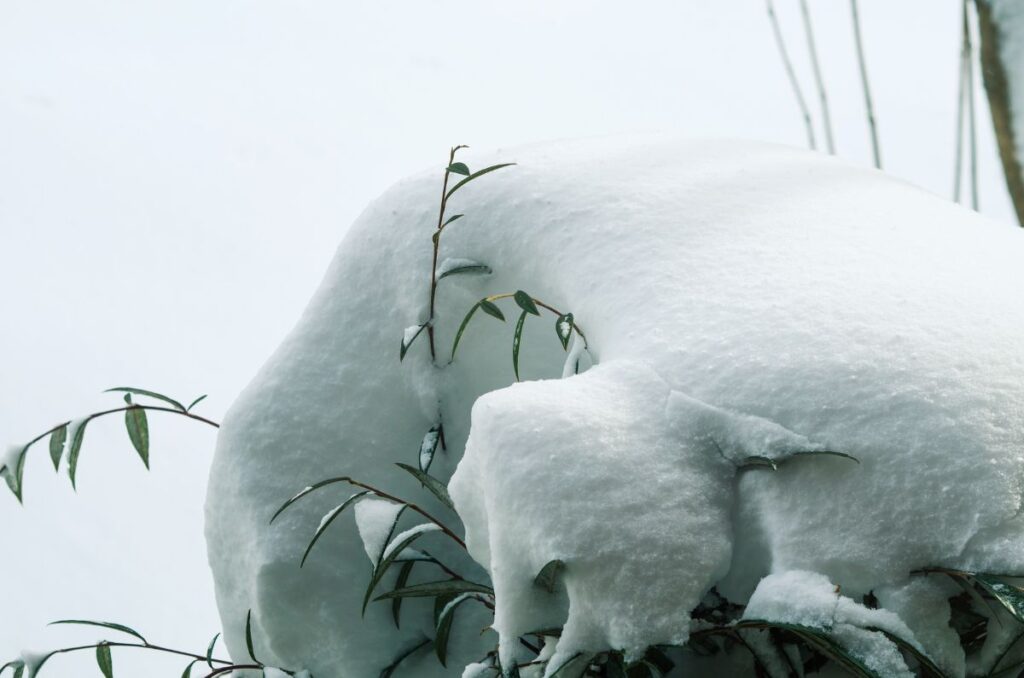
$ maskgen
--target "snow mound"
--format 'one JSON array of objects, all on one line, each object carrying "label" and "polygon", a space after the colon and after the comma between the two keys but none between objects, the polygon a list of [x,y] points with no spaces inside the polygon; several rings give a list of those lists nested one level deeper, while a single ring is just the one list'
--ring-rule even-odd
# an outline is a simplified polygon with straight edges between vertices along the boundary
[{"label": "snow mound", "polygon": [[[823,595],[838,585],[851,602],[875,589],[887,617],[948,667],[958,662],[939,595],[926,597],[934,615],[908,602],[911,571],[933,565],[1009,573],[1024,570],[1024,525],[1019,518],[1024,480],[1024,302],[1019,292],[1024,235],[882,174],[802,151],[764,144],[617,138],[541,145],[461,158],[474,169],[498,162],[519,163],[464,187],[449,208],[466,216],[445,229],[441,256],[478,262],[492,271],[489,276],[453,275],[440,286],[434,327],[440,361],[434,367],[423,335],[398,359],[404,328],[425,320],[440,177],[436,170],[401,182],[370,205],[348,232],[326,278],[298,325],[229,412],[220,433],[207,506],[207,536],[227,645],[235,658],[246,657],[244,627],[251,609],[256,656],[279,667],[308,667],[317,678],[376,676],[403,652],[434,636],[430,600],[408,599],[396,630],[389,603],[372,603],[359,615],[370,571],[354,520],[335,520],[302,569],[297,566],[316,523],[352,491],[344,487],[309,495],[268,526],[275,509],[302,487],[346,474],[417,503],[452,526],[457,517],[393,463],[416,465],[425,433],[443,421],[446,450],[436,450],[429,472],[449,484],[475,564],[443,534],[425,534],[418,543],[475,582],[492,578],[502,656],[515,658],[514,634],[565,623],[550,664],[578,653],[686,641],[689,612],[711,587],[741,605],[758,589],[761,600],[789,571]],[[519,289],[573,315],[588,339],[593,368],[560,380],[567,359],[550,317],[528,319],[521,345],[521,384],[512,384],[511,324],[479,317],[466,329],[453,364],[445,365],[459,322],[478,299]],[[428,650],[412,653],[399,667],[410,676],[458,676],[470,662],[484,674],[494,637],[478,633],[491,620],[483,606],[467,603],[456,612],[446,668]],[[886,662],[898,658],[872,632],[848,622],[842,642]],[[553,559],[562,561],[551,592],[533,579]],[[431,563],[419,563],[407,585],[442,578]],[[420,522],[407,511],[391,527],[397,535]],[[380,535],[361,501],[364,535]],[[371,559],[385,547],[372,538]],[[392,572],[378,590],[394,587]]]}]

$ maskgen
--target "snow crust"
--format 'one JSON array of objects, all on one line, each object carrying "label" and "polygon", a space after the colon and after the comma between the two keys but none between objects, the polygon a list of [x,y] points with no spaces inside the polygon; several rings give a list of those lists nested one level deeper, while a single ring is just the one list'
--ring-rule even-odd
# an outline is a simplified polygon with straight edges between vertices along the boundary
[{"label": "snow crust", "polygon": [[[377,676],[403,648],[433,636],[431,601],[408,599],[396,630],[387,604],[373,603],[359,616],[368,576],[358,532],[370,537],[370,560],[382,552],[396,507],[367,499],[356,507],[357,522],[336,520],[303,570],[297,567],[313,526],[348,490],[324,490],[299,501],[268,528],[273,511],[298,489],[330,476],[348,475],[413,501],[455,525],[455,517],[393,462],[415,465],[423,435],[442,420],[448,449],[434,458],[430,474],[449,482],[475,564],[447,540],[430,552],[472,578],[489,574],[496,591],[495,626],[505,658],[515,656],[514,633],[565,623],[551,663],[579,649],[639,649],[648,643],[686,641],[690,610],[712,586],[733,602],[769,609],[827,622],[826,607],[768,608],[778,578],[800,571],[800,596],[839,608],[833,586],[841,586],[843,643],[900,673],[889,643],[859,623],[889,623],[954,670],[963,655],[951,642],[940,591],[913,591],[912,570],[936,565],[1008,573],[1024,568],[1024,298],[1018,293],[1024,234],[881,174],[804,151],[747,142],[688,142],[646,137],[553,143],[461,158],[472,167],[518,162],[459,190],[450,209],[467,216],[445,229],[441,254],[477,260],[493,269],[492,276],[453,276],[439,290],[435,332],[441,360],[432,366],[426,340],[417,340],[400,365],[395,349],[405,327],[425,317],[440,171],[402,181],[370,205],[350,230],[303,319],[229,412],[220,431],[207,506],[207,536],[227,645],[234,658],[245,658],[244,623],[250,608],[258,656],[280,667],[305,666],[318,678]],[[464,334],[456,361],[444,366],[458,323],[476,300],[519,289],[573,315],[588,337],[594,367],[560,380],[567,359],[549,316],[528,318],[522,344],[521,384],[512,384],[511,325],[478,314]],[[486,610],[473,604],[456,613],[447,670],[427,651],[408,657],[401,670],[415,676],[456,676],[491,647]],[[810,455],[771,467],[740,468],[746,455],[783,459],[813,448],[844,452],[860,461]],[[555,558],[566,563],[552,594],[532,583],[539,569]],[[408,583],[438,580],[438,569],[424,562]],[[854,602],[874,590],[885,611],[870,611]],[[416,523],[406,511],[396,532]]]}]

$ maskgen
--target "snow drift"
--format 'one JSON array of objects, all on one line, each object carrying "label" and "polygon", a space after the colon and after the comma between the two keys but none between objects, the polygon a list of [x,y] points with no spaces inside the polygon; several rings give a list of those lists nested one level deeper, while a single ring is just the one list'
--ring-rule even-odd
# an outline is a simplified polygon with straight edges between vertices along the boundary
[{"label": "snow drift", "polygon": [[[450,210],[467,215],[445,232],[441,255],[486,263],[493,275],[447,277],[439,286],[436,331],[443,358],[466,311],[484,295],[521,289],[573,314],[586,331],[596,366],[560,380],[564,352],[548,321],[528,323],[522,346],[522,384],[513,382],[509,326],[486,318],[468,327],[453,364],[434,368],[422,340],[398,363],[403,328],[425,320],[440,177],[437,169],[401,182],[371,204],[347,234],[325,280],[296,328],[232,408],[220,432],[207,507],[207,537],[227,643],[235,657],[245,657],[244,623],[251,608],[256,653],[265,663],[309,670],[318,678],[377,676],[399,653],[434,634],[428,604],[408,601],[397,631],[388,604],[371,603],[364,619],[359,612],[370,568],[352,519],[338,521],[300,570],[299,560],[321,517],[349,494],[312,496],[268,526],[273,510],[299,489],[325,477],[348,474],[415,501],[454,522],[455,517],[393,464],[416,463],[421,438],[441,415],[448,445],[430,471],[447,480],[476,566],[433,531],[417,543],[481,578],[491,575],[497,598],[494,623],[506,659],[516,656],[515,634],[564,623],[556,656],[613,648],[636,652],[648,644],[685,642],[690,612],[713,586],[730,599],[788,618],[833,620],[864,648],[858,622],[882,619],[954,674],[963,673],[963,656],[948,632],[945,597],[906,595],[907,586],[929,591],[941,585],[909,574],[929,565],[1007,572],[1024,571],[1024,522],[1020,515],[1024,475],[1024,297],[1021,293],[1024,234],[879,173],[805,151],[747,142],[684,142],[644,137],[548,144],[461,158],[472,166],[515,161],[518,165],[462,188]],[[456,620],[447,669],[427,651],[408,658],[407,676],[455,675],[494,645],[487,614],[467,608]],[[556,558],[565,563],[555,594],[531,586],[539,569]],[[885,610],[869,611],[851,601],[874,589]],[[826,449],[856,457],[801,455]],[[437,579],[425,566],[414,578]]]}]

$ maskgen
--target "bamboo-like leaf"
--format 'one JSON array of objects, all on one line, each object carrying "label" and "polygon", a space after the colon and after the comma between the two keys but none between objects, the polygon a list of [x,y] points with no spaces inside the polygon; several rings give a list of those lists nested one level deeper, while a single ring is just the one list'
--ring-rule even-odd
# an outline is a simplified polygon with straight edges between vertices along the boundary
[{"label": "bamboo-like leaf", "polygon": [[446,201],[458,190],[463,186],[479,177],[494,171],[517,164],[515,163],[504,163],[487,167],[471,174],[467,176],[452,187],[446,194],[444,199]]},{"label": "bamboo-like leaf", "polygon": [[995,576],[984,574],[973,574],[973,580],[1019,622],[1024,623],[1024,590],[1005,581]]},{"label": "bamboo-like leaf", "polygon": [[465,316],[458,329],[453,345],[449,362],[450,363],[454,360],[455,354],[464,332],[475,312],[481,307],[483,302],[477,302]]},{"label": "bamboo-like leaf", "polygon": [[523,329],[528,312],[524,310],[521,313],[517,321],[513,337],[512,356],[514,372],[516,381],[520,381],[519,368],[519,359],[522,336]]},{"label": "bamboo-like leaf", "polygon": [[295,495],[286,501],[275,513],[269,523],[273,523],[276,518],[285,510],[298,500],[317,490],[329,485],[343,482],[348,483],[352,478],[345,476],[343,477],[336,477],[320,481],[304,488]]},{"label": "bamboo-like leaf", "polygon": [[194,659],[186,666],[180,678],[191,678],[192,670],[193,666],[201,660],[198,659]]},{"label": "bamboo-like leaf", "polygon": [[52,622],[48,625],[83,625],[100,627],[118,631],[134,636],[145,644],[148,644],[145,638],[137,631],[127,626],[120,624],[111,622],[90,620],[66,619],[68,620],[60,620]]},{"label": "bamboo-like leaf", "polygon": [[149,433],[147,416],[144,410],[140,407],[131,407],[125,411],[125,421],[127,432],[132,443],[147,469],[149,469]]},{"label": "bamboo-like leaf", "polygon": [[443,268],[436,278],[440,280],[453,275],[488,275],[492,273],[492,269],[487,265],[480,263],[467,260],[466,261],[457,263],[447,268]]},{"label": "bamboo-like leaf", "polygon": [[49,454],[54,466],[55,471],[59,470],[59,466],[64,450],[67,434],[67,426],[65,425],[55,430],[51,435],[49,441]]},{"label": "bamboo-like leaf", "polygon": [[936,664],[913,645],[904,639],[883,629],[872,627],[867,627],[867,630],[883,634],[889,640],[893,643],[903,652],[912,656],[918,664],[923,678],[945,678],[945,674],[942,671]]},{"label": "bamboo-like leaf", "polygon": [[101,643],[96,646],[96,660],[99,667],[105,678],[113,678],[113,670],[111,653],[109,645]]},{"label": "bamboo-like leaf", "polygon": [[778,464],[776,460],[762,456],[748,456],[739,465],[739,469],[750,468],[769,468],[772,470],[777,470]]},{"label": "bamboo-like leaf", "polygon": [[369,494],[369,491],[365,490],[353,494],[341,504],[324,515],[304,553],[299,566],[303,567],[314,546],[320,538],[326,531],[337,517],[349,506],[355,503],[365,496]]},{"label": "bamboo-like leaf", "polygon": [[[373,592],[390,567],[404,550],[425,533],[432,531],[439,530],[439,526],[428,523],[405,531],[393,540],[389,539],[374,569],[364,597],[362,610],[364,614]],[[401,590],[397,586],[395,590]],[[395,523],[399,522],[396,517]]]},{"label": "bamboo-like leaf", "polygon": [[556,334],[564,350],[568,350],[568,345],[571,338],[574,326],[574,317],[572,313],[561,314],[556,320],[555,325]]},{"label": "bamboo-like leaf", "polygon": [[424,583],[393,590],[374,599],[375,600],[392,599],[398,597],[431,597],[451,593],[462,593],[473,592],[493,595],[493,589],[485,585],[459,579],[451,579]]},{"label": "bamboo-like leaf", "polygon": [[465,176],[469,176],[471,173],[468,167],[465,163],[459,162],[455,162],[448,166],[447,171],[453,173]]},{"label": "bamboo-like leaf", "polygon": [[245,631],[245,638],[247,651],[250,658],[254,663],[260,664],[255,655],[251,623],[252,612],[250,608],[247,612]]},{"label": "bamboo-like leaf", "polygon": [[[402,588],[406,586],[413,568],[418,561],[412,560],[403,563],[399,571],[394,588]],[[404,599],[400,597],[395,597],[392,602],[392,615],[396,628],[400,628],[400,612],[402,603]]]},{"label": "bamboo-like leaf", "polygon": [[783,464],[800,457],[819,456],[833,456],[849,460],[859,464],[859,459],[848,454],[840,452],[828,450],[808,450],[806,451],[794,451],[777,458],[771,458],[764,456],[751,456],[744,459],[738,466],[740,469],[760,467],[776,470]]},{"label": "bamboo-like leaf", "polygon": [[87,419],[82,421],[76,426],[72,425],[69,431],[68,452],[68,471],[71,482],[73,488],[76,488],[76,480],[77,468],[82,444],[84,437],[85,430],[89,420]]},{"label": "bamboo-like leaf", "polygon": [[400,355],[400,361],[403,361],[408,350],[417,338],[421,335],[423,331],[428,325],[428,322],[420,325],[406,328],[401,342]]},{"label": "bamboo-like leaf", "polygon": [[195,406],[208,397],[206,394],[204,394],[195,399],[186,409],[186,411],[191,411]]},{"label": "bamboo-like leaf", "polygon": [[444,221],[441,226],[439,230],[440,230],[446,227],[450,224],[465,216],[464,214],[455,214]]},{"label": "bamboo-like leaf", "polygon": [[503,322],[505,321],[505,317],[499,307],[491,301],[487,299],[485,299],[479,302],[482,310],[489,315]]},{"label": "bamboo-like leaf", "polygon": [[534,580],[535,585],[545,590],[549,593],[553,593],[555,590],[557,579],[559,575],[565,566],[564,562],[559,559],[554,559],[545,564],[536,576]]},{"label": "bamboo-like leaf", "polygon": [[519,290],[514,293],[514,300],[521,309],[531,314],[539,316],[540,313],[532,297],[523,290]]},{"label": "bamboo-like leaf", "polygon": [[424,640],[407,650],[403,652],[388,666],[381,671],[379,678],[391,678],[394,672],[402,662],[417,651],[431,643],[430,639],[424,639]]},{"label": "bamboo-like leaf", "polygon": [[164,395],[148,390],[132,387],[115,387],[106,390],[103,392],[121,392],[145,396],[160,400],[169,404],[183,412],[187,412],[187,408],[179,402]]},{"label": "bamboo-like leaf", "polygon": [[5,464],[0,471],[0,476],[2,476],[20,504],[23,500],[23,480],[25,461],[29,445],[25,445],[21,450],[14,462],[14,467],[10,468]]},{"label": "bamboo-like leaf", "polygon": [[409,465],[401,463],[397,463],[398,466],[412,475],[418,480],[440,501],[449,508],[454,511],[455,507],[445,485],[439,480]]},{"label": "bamboo-like leaf", "polygon": [[442,436],[442,425],[439,423],[432,427],[424,436],[419,449],[418,462],[420,470],[426,473],[431,465]]},{"label": "bamboo-like leaf", "polygon": [[206,662],[212,670],[214,667],[212,657],[217,642],[221,635],[219,631],[213,637],[208,645],[206,653]]},{"label": "bamboo-like leaf", "polygon": [[[454,614],[457,607],[468,600],[479,600],[478,594],[472,593],[464,593],[453,598],[444,605],[436,619],[436,632],[434,642],[435,651],[441,664],[446,667],[447,653],[451,628],[454,618]],[[439,596],[438,600],[443,600]]]},{"label": "bamboo-like leaf", "polygon": [[839,665],[852,675],[861,678],[883,678],[850,653],[820,629],[800,625],[760,620],[743,620],[733,625],[733,629],[755,629],[759,630],[774,629],[790,633],[804,642],[813,649]]}]

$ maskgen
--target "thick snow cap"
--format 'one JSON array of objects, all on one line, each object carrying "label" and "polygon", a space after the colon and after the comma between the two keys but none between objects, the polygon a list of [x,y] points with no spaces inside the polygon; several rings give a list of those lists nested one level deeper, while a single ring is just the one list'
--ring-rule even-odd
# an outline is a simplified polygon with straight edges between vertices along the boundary
[{"label": "thick snow cap", "polygon": [[[424,435],[441,419],[448,448],[438,447],[429,472],[449,483],[473,561],[439,530],[426,531],[416,544],[473,579],[492,579],[497,596],[494,624],[506,659],[515,656],[514,634],[564,623],[556,656],[686,641],[690,611],[711,588],[743,605],[766,576],[797,572],[834,606],[828,582],[854,600],[874,589],[893,620],[946,666],[964,666],[950,642],[941,595],[927,597],[927,615],[906,602],[911,570],[936,565],[1000,572],[1024,571],[1024,521],[1019,517],[1024,467],[1024,234],[887,176],[812,153],[765,144],[616,138],[540,145],[458,158],[474,169],[502,161],[519,163],[470,183],[452,198],[448,214],[466,214],[443,233],[441,257],[484,263],[492,274],[447,276],[438,287],[437,368],[421,335],[398,363],[404,329],[427,321],[432,233],[436,225],[441,169],[404,180],[372,203],[348,232],[320,289],[297,326],[232,408],[220,433],[207,506],[207,535],[226,641],[234,657],[245,658],[245,620],[250,609],[255,653],[261,661],[325,678],[374,678],[402,652],[435,635],[429,601],[407,600],[396,630],[389,602],[373,602],[359,615],[371,567],[349,510],[332,523],[300,570],[299,561],[321,518],[353,492],[342,484],[307,497],[267,525],[276,508],[299,490],[327,477],[349,475],[416,502],[452,526],[459,519],[393,464],[417,465]],[[483,296],[520,290],[572,314],[586,333],[595,367],[561,380],[565,355],[551,315],[528,318],[521,348],[521,384],[512,383],[511,336],[517,308],[507,300],[508,324],[478,313],[466,331],[453,364],[445,364],[464,313]],[[466,604],[456,614],[447,669],[427,650],[401,664],[410,676],[456,676],[496,643],[483,607]],[[761,590],[764,610],[786,609],[771,592],[811,589],[768,578]],[[553,594],[532,585],[538,570],[556,558],[564,562]],[[442,578],[431,564],[417,564],[409,583]],[[395,534],[416,525],[418,515],[405,510]],[[378,590],[395,586],[392,572]]]}]

